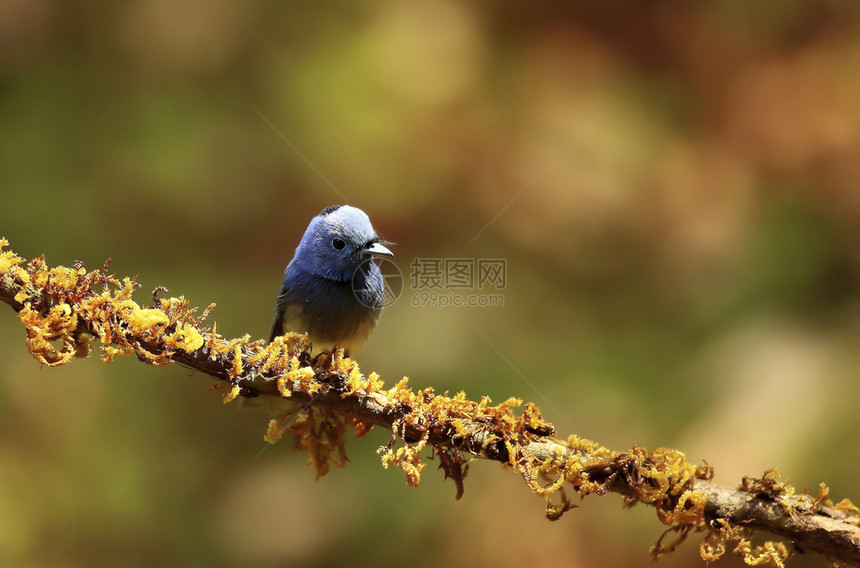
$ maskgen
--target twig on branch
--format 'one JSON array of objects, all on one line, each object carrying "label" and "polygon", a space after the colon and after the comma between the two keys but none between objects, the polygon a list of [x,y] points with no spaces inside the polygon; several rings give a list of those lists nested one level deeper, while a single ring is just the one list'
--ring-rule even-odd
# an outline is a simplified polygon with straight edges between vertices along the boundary
[{"label": "twig on branch", "polygon": [[[535,405],[514,398],[493,406],[487,396],[472,402],[461,392],[454,396],[435,394],[432,388],[412,391],[405,378],[387,390],[376,373],[362,374],[357,364],[339,350],[311,359],[305,335],[290,334],[269,344],[245,337],[227,340],[203,324],[214,304],[198,315],[184,298],[160,298],[155,290],[150,307],[142,307],[131,298],[138,285],[133,278],[119,280],[107,273],[108,266],[87,272],[79,261],[73,268],[48,267],[42,256],[29,262],[2,248],[9,243],[0,238],[0,300],[12,306],[24,326],[28,349],[39,362],[53,367],[89,353],[91,337],[100,339],[102,361],[133,353],[143,362],[161,366],[176,362],[219,380],[225,404],[239,397],[287,398],[304,406],[297,420],[289,426],[285,414],[271,420],[265,437],[271,444],[289,432],[296,447],[307,451],[319,477],[332,466],[346,465],[344,442],[348,426],[361,436],[377,425],[393,432],[390,443],[379,449],[383,465],[402,469],[408,485],[417,486],[426,464],[420,455],[425,447],[439,457],[444,474],[454,480],[460,498],[468,467],[464,454],[501,462],[521,475],[529,488],[547,502],[546,516],[553,521],[573,507],[569,495],[620,493],[626,506],[641,502],[655,508],[659,520],[668,527],[651,551],[655,559],[671,551],[692,532],[704,532],[699,554],[707,561],[718,559],[730,548],[750,564],[783,566],[793,551],[821,553],[831,562],[860,566],[860,523],[857,508],[847,500],[833,504],[823,483],[817,495],[798,494],[771,469],[759,478],[745,478],[737,489],[712,484],[713,468],[688,463],[680,451],[662,448],[650,452],[637,446],[621,453],[577,437],[559,438]],[[759,530],[782,536],[788,543],[768,541],[753,547],[752,537]]]}]

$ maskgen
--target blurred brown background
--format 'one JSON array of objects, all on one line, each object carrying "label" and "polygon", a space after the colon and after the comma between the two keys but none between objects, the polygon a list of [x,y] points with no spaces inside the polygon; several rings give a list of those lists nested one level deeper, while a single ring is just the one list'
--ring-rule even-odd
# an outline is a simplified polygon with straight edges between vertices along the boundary
[{"label": "blurred brown background", "polygon": [[[200,305],[217,302],[213,318],[222,334],[265,336],[282,271],[309,219],[326,205],[348,201],[364,209],[394,248],[408,285],[386,314],[358,361],[391,383],[408,374],[418,387],[534,400],[562,433],[578,432],[614,448],[671,446],[716,467],[717,481],[731,485],[776,465],[799,488],[828,481],[834,497],[860,500],[858,382],[860,371],[860,4],[833,0],[575,3],[341,2],[297,5],[223,0],[137,1],[125,3],[0,0],[0,232],[23,257],[45,254],[51,265],[82,260],[92,269],[111,257],[116,275],[140,275],[142,303],[157,284]],[[431,464],[418,491],[405,488],[401,474],[381,469],[375,448],[388,440],[384,431],[348,443],[351,465],[318,482],[285,442],[259,456],[267,418],[222,405],[204,378],[179,368],[155,369],[129,358],[104,366],[94,357],[57,369],[40,368],[25,350],[22,330],[8,307],[0,312],[0,566],[381,566],[498,565],[651,566],[647,550],[663,530],[651,510],[623,510],[618,496],[592,497],[556,524],[543,520],[543,505],[514,474],[493,463],[473,463],[461,502]],[[508,267],[503,307],[437,309],[412,306],[408,277],[413,258],[505,258]],[[695,537],[660,566],[700,566]],[[821,559],[799,557],[794,566],[822,566]]]}]

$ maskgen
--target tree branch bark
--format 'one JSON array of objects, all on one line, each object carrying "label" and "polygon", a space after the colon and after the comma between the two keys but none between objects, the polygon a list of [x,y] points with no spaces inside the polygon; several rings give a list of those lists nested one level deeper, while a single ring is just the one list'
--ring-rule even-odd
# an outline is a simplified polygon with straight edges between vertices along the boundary
[{"label": "tree branch bark", "polygon": [[[203,324],[213,305],[198,315],[184,298],[159,298],[157,288],[148,307],[142,307],[131,298],[138,285],[130,278],[119,280],[106,273],[109,266],[87,272],[79,262],[73,268],[49,267],[41,257],[28,262],[2,247],[9,244],[0,238],[0,300],[10,305],[24,325],[28,349],[43,365],[59,365],[89,353],[91,336],[100,339],[102,361],[133,352],[144,362],[155,365],[180,364],[220,380],[225,403],[240,397],[282,401],[286,398],[303,406],[298,419],[291,425],[284,414],[270,421],[267,440],[274,443],[284,432],[292,435],[295,446],[307,451],[320,476],[332,465],[345,465],[344,434],[348,425],[362,433],[377,425],[392,431],[392,442],[380,449],[383,465],[402,468],[408,484],[417,485],[425,466],[420,453],[426,447],[434,452],[461,495],[467,470],[463,452],[509,465],[522,476],[529,488],[547,501],[547,517],[554,521],[573,507],[569,495],[619,493],[627,506],[639,502],[652,506],[668,529],[651,551],[655,558],[670,552],[693,531],[705,533],[699,550],[704,560],[715,560],[732,547],[734,552],[749,561],[782,566],[793,551],[820,553],[830,560],[860,567],[860,521],[857,508],[847,500],[833,505],[823,483],[817,496],[796,493],[773,469],[759,478],[744,478],[737,489],[712,484],[713,470],[708,465],[690,465],[680,451],[667,449],[646,450],[637,446],[620,453],[574,436],[562,440],[533,404],[511,399],[493,407],[487,398],[471,402],[462,392],[453,397],[435,394],[432,388],[412,390],[404,380],[387,390],[376,374],[362,375],[356,362],[336,351],[311,358],[305,336],[291,334],[270,344],[248,337],[225,339]],[[753,547],[751,539],[759,530],[783,537],[788,543],[768,542]]]}]

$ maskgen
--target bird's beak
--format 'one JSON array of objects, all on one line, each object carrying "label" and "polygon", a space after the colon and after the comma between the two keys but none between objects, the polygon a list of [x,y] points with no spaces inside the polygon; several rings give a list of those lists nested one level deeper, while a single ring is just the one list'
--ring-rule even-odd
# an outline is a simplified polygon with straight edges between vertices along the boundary
[{"label": "bird's beak", "polygon": [[373,255],[380,255],[385,256],[394,257],[394,254],[386,247],[379,243],[374,243],[363,250],[365,253]]}]

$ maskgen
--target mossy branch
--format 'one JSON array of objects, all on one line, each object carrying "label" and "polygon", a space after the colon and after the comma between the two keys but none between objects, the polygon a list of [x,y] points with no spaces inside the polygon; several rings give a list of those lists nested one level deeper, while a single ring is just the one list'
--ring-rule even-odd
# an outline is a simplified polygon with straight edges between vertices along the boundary
[{"label": "mossy branch", "polygon": [[[0,300],[13,307],[25,329],[27,348],[40,363],[54,367],[90,353],[91,337],[100,339],[102,361],[133,353],[143,362],[159,366],[178,363],[219,380],[225,403],[240,397],[302,402],[302,411],[292,425],[283,414],[271,420],[265,439],[273,444],[285,433],[292,434],[294,446],[307,451],[319,477],[333,465],[344,466],[347,426],[361,436],[376,425],[392,431],[391,442],[379,449],[384,467],[392,465],[403,470],[408,485],[416,486],[426,465],[420,454],[426,448],[438,457],[445,475],[455,481],[458,497],[463,493],[469,455],[500,462],[517,472],[533,492],[546,500],[546,516],[553,521],[574,507],[569,495],[619,493],[627,507],[640,502],[655,508],[659,520],[668,527],[650,552],[657,558],[671,551],[692,532],[703,532],[700,553],[704,561],[716,560],[730,548],[750,564],[783,566],[793,552],[818,552],[832,562],[860,566],[860,520],[857,508],[848,500],[833,504],[823,483],[816,495],[798,494],[771,469],[759,478],[744,478],[737,489],[712,484],[713,468],[688,463],[680,451],[669,449],[646,450],[637,446],[621,453],[575,436],[560,439],[536,406],[513,398],[494,406],[487,397],[472,402],[461,392],[454,396],[409,388],[405,378],[387,390],[376,374],[362,375],[356,362],[336,351],[311,359],[305,336],[292,334],[268,344],[247,336],[228,340],[203,324],[214,305],[197,314],[184,298],[159,298],[163,288],[155,289],[150,307],[141,307],[131,296],[138,286],[133,278],[117,279],[107,273],[108,266],[88,272],[79,261],[73,268],[48,267],[43,256],[28,262],[3,248],[8,242],[0,238]],[[758,530],[781,536],[786,542],[751,543]]]}]

